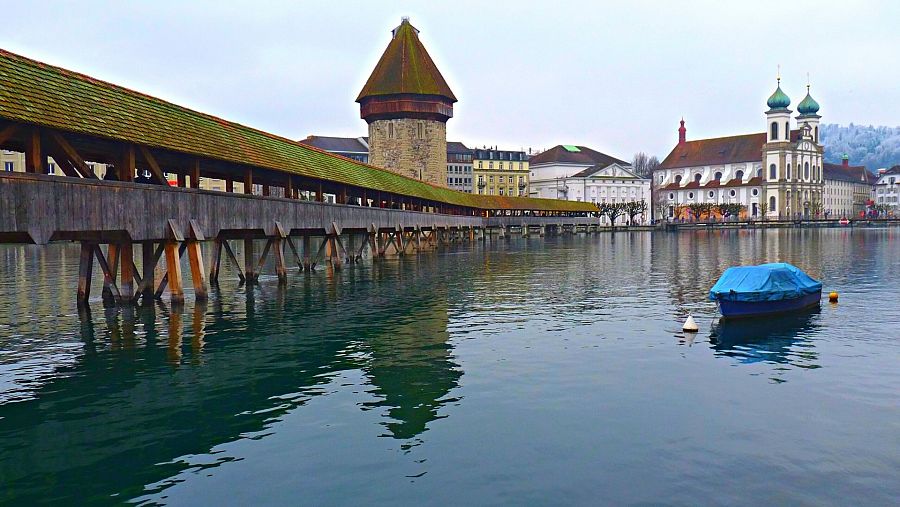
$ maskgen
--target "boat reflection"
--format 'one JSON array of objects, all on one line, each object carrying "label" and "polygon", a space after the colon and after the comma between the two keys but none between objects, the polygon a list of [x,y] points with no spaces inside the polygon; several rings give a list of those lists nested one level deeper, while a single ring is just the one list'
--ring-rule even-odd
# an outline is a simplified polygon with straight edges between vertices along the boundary
[{"label": "boat reflection", "polygon": [[802,368],[818,368],[818,355],[814,349],[814,344],[809,338],[816,327],[820,309],[816,307],[805,311],[788,314],[748,319],[720,319],[711,329],[709,341],[716,356],[734,358],[741,364],[764,363],[786,364]]}]

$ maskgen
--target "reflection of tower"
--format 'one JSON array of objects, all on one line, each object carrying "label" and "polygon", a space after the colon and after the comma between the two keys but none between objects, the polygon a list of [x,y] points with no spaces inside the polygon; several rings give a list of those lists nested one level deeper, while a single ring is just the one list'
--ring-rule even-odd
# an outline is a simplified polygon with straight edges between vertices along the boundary
[{"label": "reflection of tower", "polygon": [[387,407],[391,422],[384,423],[392,437],[399,439],[411,439],[425,431],[429,422],[441,417],[438,413],[441,407],[450,400],[445,398],[450,391],[457,386],[462,373],[452,359],[447,328],[449,319],[445,302],[435,302],[422,299],[423,307],[412,307],[405,310],[403,320],[395,326],[391,326],[368,340],[372,359],[366,370],[376,388],[374,394],[382,398],[369,406]]},{"label": "reflection of tower", "polygon": [[392,31],[394,36],[356,100],[360,105],[361,116],[369,125],[369,163],[396,173],[446,187],[446,122],[453,114],[453,105],[457,100],[419,39],[417,31],[405,17],[399,26]]}]

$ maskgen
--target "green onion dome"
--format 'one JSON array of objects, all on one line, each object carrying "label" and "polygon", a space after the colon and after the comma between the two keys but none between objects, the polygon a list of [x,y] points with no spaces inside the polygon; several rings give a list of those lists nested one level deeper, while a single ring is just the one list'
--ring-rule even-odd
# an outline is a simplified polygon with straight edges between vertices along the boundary
[{"label": "green onion dome", "polygon": [[781,90],[780,85],[780,78],[779,83],[777,88],[775,92],[771,95],[767,101],[767,104],[770,109],[786,109],[790,104],[790,100],[788,96]]},{"label": "green onion dome", "polygon": [[809,86],[808,91],[806,96],[798,105],[798,112],[802,115],[814,115],[819,111],[820,107],[818,103],[812,98],[809,92]]}]

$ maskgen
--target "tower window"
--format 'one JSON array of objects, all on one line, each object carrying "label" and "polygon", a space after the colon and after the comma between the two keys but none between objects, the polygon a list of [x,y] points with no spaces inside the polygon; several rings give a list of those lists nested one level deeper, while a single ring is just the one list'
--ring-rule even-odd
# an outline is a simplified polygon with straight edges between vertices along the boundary
[{"label": "tower window", "polygon": [[776,211],[776,200],[775,196],[771,196],[769,200],[769,211]]},{"label": "tower window", "polygon": [[773,141],[778,139],[778,125],[776,122],[772,122],[771,127],[771,140],[774,140]]},{"label": "tower window", "polygon": [[392,122],[388,123],[388,137],[389,139],[393,139],[394,137],[394,126]]},{"label": "tower window", "polygon": [[806,162],[804,166],[804,178],[808,180],[810,176],[809,163],[810,162]]},{"label": "tower window", "polygon": [[786,177],[787,179],[791,179],[791,164],[788,164],[786,168]]},{"label": "tower window", "polygon": [[785,139],[786,141],[790,141],[790,129],[789,122],[785,122]]},{"label": "tower window", "polygon": [[769,180],[773,180],[777,179],[777,168],[775,164],[771,164],[769,170]]},{"label": "tower window", "polygon": [[418,139],[424,139],[425,135],[424,130],[424,124],[423,122],[419,122],[417,126],[417,135]]}]

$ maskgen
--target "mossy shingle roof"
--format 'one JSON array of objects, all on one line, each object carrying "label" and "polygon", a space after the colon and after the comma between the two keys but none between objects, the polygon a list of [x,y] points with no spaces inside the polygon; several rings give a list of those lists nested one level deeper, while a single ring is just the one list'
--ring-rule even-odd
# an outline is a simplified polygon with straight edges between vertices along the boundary
[{"label": "mossy shingle roof", "polygon": [[359,95],[357,99],[358,102],[367,97],[400,94],[438,95],[448,98],[454,102],[458,101],[418,37],[418,32],[405,18],[399,27],[395,29],[393,37]]},{"label": "mossy shingle roof", "polygon": [[540,199],[472,195],[425,183],[303,145],[298,142],[199,112],[81,74],[33,60],[0,49],[0,118],[83,134],[284,172],[364,188],[460,206],[484,209],[522,209],[556,211],[592,211],[597,209],[588,203]]}]

